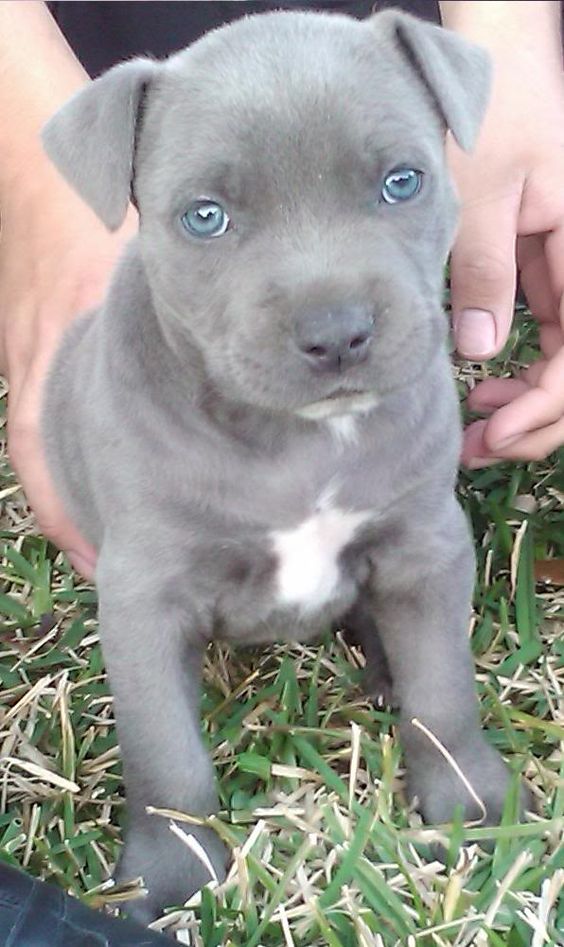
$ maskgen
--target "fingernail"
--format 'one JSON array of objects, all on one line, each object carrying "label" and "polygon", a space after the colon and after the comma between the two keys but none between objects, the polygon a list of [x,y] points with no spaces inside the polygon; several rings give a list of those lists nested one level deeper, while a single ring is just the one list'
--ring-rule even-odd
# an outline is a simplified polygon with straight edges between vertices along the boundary
[{"label": "fingernail", "polygon": [[495,348],[496,338],[496,331],[494,318],[491,312],[479,309],[464,309],[456,316],[454,322],[454,329],[457,347],[461,354],[470,358],[487,358]]},{"label": "fingernail", "polygon": [[522,437],[524,432],[521,432],[507,437],[496,443],[491,445],[492,451],[498,451],[503,449],[509,446],[517,441]]}]

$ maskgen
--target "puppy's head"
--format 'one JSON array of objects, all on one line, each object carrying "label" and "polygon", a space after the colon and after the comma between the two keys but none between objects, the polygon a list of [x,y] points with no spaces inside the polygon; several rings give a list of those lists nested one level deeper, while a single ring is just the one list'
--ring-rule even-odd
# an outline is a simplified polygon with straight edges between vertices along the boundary
[{"label": "puppy's head", "polygon": [[455,226],[455,201],[445,165],[444,141],[447,128],[465,150],[473,145],[486,102],[489,70],[485,54],[450,33],[391,10],[361,23],[340,15],[277,13],[247,18],[212,33],[162,64],[140,59],[117,67],[82,91],[49,122],[44,134],[46,149],[62,172],[111,229],[120,225],[132,196],[140,212],[140,246],[159,318],[175,321],[202,353],[211,380],[224,397],[269,408],[320,418],[364,406],[420,376],[445,332],[440,304],[442,271]]}]

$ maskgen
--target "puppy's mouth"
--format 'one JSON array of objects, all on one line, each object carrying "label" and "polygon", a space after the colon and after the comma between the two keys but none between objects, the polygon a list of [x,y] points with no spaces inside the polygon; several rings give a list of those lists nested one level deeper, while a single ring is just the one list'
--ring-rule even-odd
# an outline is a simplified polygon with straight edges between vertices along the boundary
[{"label": "puppy's mouth", "polygon": [[367,413],[377,406],[379,400],[376,391],[365,391],[353,390],[339,387],[322,399],[303,406],[296,411],[297,416],[310,420],[320,420],[353,414],[363,414]]},{"label": "puppy's mouth", "polygon": [[356,397],[361,396],[366,393],[358,389],[348,389],[342,386],[337,389],[326,396],[325,400],[329,401],[349,397]]}]

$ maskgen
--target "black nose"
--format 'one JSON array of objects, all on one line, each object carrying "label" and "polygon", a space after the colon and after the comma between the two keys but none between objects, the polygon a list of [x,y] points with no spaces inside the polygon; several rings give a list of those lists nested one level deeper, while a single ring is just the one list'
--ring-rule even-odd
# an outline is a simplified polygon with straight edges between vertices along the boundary
[{"label": "black nose", "polygon": [[294,337],[300,352],[314,370],[323,372],[342,371],[367,359],[374,326],[374,314],[370,308],[358,305],[349,305],[342,307],[332,307],[320,308],[302,313],[296,323]]}]

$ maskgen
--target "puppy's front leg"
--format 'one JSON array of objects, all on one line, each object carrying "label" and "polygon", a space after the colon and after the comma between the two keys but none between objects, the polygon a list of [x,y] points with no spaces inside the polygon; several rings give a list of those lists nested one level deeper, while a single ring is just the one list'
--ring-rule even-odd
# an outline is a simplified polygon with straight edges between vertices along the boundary
[{"label": "puppy's front leg", "polygon": [[[486,822],[497,822],[501,815],[510,776],[500,756],[486,740],[480,728],[472,658],[467,633],[474,573],[473,549],[464,517],[453,498],[426,524],[422,523],[420,511],[411,510],[402,518],[397,545],[390,544],[376,556],[373,582],[375,614],[394,683],[394,693],[400,706],[400,730],[405,753],[410,795],[418,797],[420,807],[427,822],[439,823],[451,820],[456,806],[462,805],[465,819],[481,819],[483,811],[475,796],[483,802],[487,812]],[[427,729],[452,756],[473,788],[473,795],[430,737],[418,727],[418,723]]]},{"label": "puppy's front leg", "polygon": [[[166,905],[182,902],[211,878],[205,864],[171,832],[166,818],[147,814],[146,806],[178,809],[192,815],[205,816],[218,809],[211,762],[201,742],[199,712],[201,661],[204,642],[197,629],[188,626],[188,611],[168,586],[168,595],[154,585],[149,569],[141,571],[141,582],[133,582],[130,576],[138,574],[135,561],[128,570],[129,576],[121,576],[110,555],[102,555],[97,578],[100,598],[100,635],[114,701],[126,785],[128,828],[117,874],[120,882],[142,875],[149,896],[127,905],[127,912],[146,923],[156,917]],[[219,878],[225,874],[226,850],[212,830],[185,824],[184,829],[195,837],[206,852]]]}]

